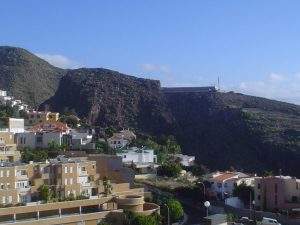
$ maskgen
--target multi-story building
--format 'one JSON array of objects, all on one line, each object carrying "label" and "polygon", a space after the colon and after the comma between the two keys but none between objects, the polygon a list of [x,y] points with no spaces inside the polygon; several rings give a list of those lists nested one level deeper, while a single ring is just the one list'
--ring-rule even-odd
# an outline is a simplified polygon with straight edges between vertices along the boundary
[{"label": "multi-story building", "polygon": [[24,132],[24,119],[18,118],[10,118],[6,117],[4,118],[0,118],[0,132],[7,132],[16,133],[20,133]]},{"label": "multi-story building", "polygon": [[14,162],[19,160],[20,158],[20,153],[21,152],[17,151],[17,147],[14,138],[14,134],[9,132],[0,132],[0,161],[3,162],[3,161],[10,162]]},{"label": "multi-story building", "polygon": [[157,169],[159,166],[157,163],[157,155],[154,154],[154,150],[152,149],[142,148],[140,149],[136,147],[132,147],[117,153],[117,156],[121,157],[124,164],[134,169],[135,173],[135,178],[138,179],[151,178],[155,177],[157,173]]},{"label": "multi-story building", "polygon": [[[68,158],[61,156],[54,159],[41,163],[32,163],[27,164],[15,163],[2,163],[0,167],[0,203],[1,207],[0,214],[0,220],[5,223],[26,224],[66,224],[70,225],[81,224],[88,224],[95,225],[104,219],[111,220],[113,224],[122,224],[123,214],[124,209],[145,215],[149,215],[159,211],[159,205],[144,202],[144,196],[149,194],[145,192],[143,188],[130,188],[129,183],[113,183],[106,179],[106,185],[98,172],[102,173],[103,167],[97,168],[97,163],[86,158]],[[52,193],[50,201],[55,203],[47,203],[41,199],[41,187],[47,186]],[[22,207],[18,206],[20,204],[24,205]],[[110,192],[105,191],[109,188]],[[80,196],[77,200],[75,199]]]},{"label": "multi-story building", "polygon": [[25,119],[25,126],[27,127],[31,127],[36,125],[40,123],[50,122],[54,122],[58,121],[59,117],[59,113],[55,112],[43,111],[27,111],[27,115]]},{"label": "multi-story building", "polygon": [[227,197],[230,197],[232,194],[237,181],[241,178],[245,178],[249,177],[249,175],[239,172],[218,172],[214,174],[207,180],[211,183],[211,187],[210,189],[212,192],[213,193],[221,199],[223,199]]},{"label": "multi-story building", "polygon": [[59,145],[66,144],[68,143],[68,134],[70,129],[69,128],[66,124],[59,122],[47,122],[43,123],[40,123],[34,126],[27,131],[22,133],[18,133],[16,136],[17,143],[18,147],[22,148],[26,147],[35,148],[46,148],[50,145],[48,144],[53,142]]},{"label": "multi-story building", "polygon": [[269,177],[257,177],[254,182],[255,203],[255,207],[262,210],[271,210],[269,211],[278,210],[283,210],[287,209],[300,208],[300,180],[293,177],[287,176],[271,176]]}]

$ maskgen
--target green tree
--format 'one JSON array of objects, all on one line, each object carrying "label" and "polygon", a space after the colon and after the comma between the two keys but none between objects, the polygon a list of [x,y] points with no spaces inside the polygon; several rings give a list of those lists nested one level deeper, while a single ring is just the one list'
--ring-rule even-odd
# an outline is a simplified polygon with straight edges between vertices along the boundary
[{"label": "green tree", "polygon": [[250,202],[250,194],[252,199],[254,198],[254,191],[252,187],[251,186],[247,186],[246,183],[243,182],[239,185],[235,186],[234,190],[233,191],[233,196],[238,197],[245,203],[243,204],[249,204]]},{"label": "green tree", "polygon": [[109,154],[113,154],[114,151],[113,150],[108,144],[107,142],[103,141],[97,141],[95,145],[96,149],[98,153]]},{"label": "green tree", "polygon": [[40,190],[40,197],[43,201],[48,202],[52,199],[53,195],[53,193],[49,186],[44,184],[40,187],[39,192]]},{"label": "green tree", "polygon": [[104,192],[107,197],[109,195],[112,194],[113,187],[112,186],[110,180],[106,177],[104,177],[103,180]]},{"label": "green tree", "polygon": [[[173,223],[178,221],[183,218],[184,213],[183,208],[181,204],[178,200],[174,199],[168,199],[166,203],[167,207],[168,205],[170,215],[170,219]],[[168,218],[166,213],[168,212],[164,211],[165,217]]]},{"label": "green tree", "polygon": [[157,213],[150,215],[147,216],[143,215],[139,215],[135,213],[128,211],[124,211],[125,215],[125,218],[124,225],[161,225],[162,223],[162,217],[158,214]]},{"label": "green tree", "polygon": [[174,177],[178,177],[182,169],[180,165],[180,164],[173,162],[169,162],[164,164],[158,169],[158,174],[161,176]]},{"label": "green tree", "polygon": [[28,147],[26,147],[21,150],[21,160],[24,162],[28,163],[29,161],[33,161],[38,162],[45,161],[48,157],[48,150],[46,149],[32,149]]},{"label": "green tree", "polygon": [[66,123],[69,127],[74,128],[76,128],[78,125],[80,121],[78,117],[75,115],[72,114],[68,115],[62,115],[59,119],[60,122]]},{"label": "green tree", "polygon": [[118,131],[113,127],[109,127],[105,129],[105,133],[106,137],[110,138],[110,137],[114,136],[112,135]]}]

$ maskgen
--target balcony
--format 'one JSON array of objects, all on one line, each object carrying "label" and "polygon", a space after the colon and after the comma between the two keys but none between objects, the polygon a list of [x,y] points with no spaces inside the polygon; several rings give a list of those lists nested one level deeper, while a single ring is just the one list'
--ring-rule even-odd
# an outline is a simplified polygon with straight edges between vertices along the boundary
[{"label": "balcony", "polygon": [[82,183],[80,184],[84,187],[91,187],[92,185],[92,184],[87,182],[86,183]]},{"label": "balcony", "polygon": [[28,180],[29,179],[27,174],[22,174],[24,175],[18,174],[16,174],[16,179],[19,180]]},{"label": "balcony", "polygon": [[19,187],[17,188],[18,192],[22,193],[26,193],[31,190],[31,187],[29,186],[25,186],[27,187]]},{"label": "balcony", "polygon": [[117,203],[121,205],[140,205],[144,204],[144,197],[140,195],[126,195],[124,196],[119,196],[116,200]]},{"label": "balcony", "polygon": [[81,171],[83,170],[79,171],[79,176],[87,176],[88,175],[87,171]]}]

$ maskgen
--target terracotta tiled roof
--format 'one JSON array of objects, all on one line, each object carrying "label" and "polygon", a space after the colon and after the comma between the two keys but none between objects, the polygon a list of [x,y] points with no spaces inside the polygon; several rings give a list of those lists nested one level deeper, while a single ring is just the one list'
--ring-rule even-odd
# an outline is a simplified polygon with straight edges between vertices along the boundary
[{"label": "terracotta tiled roof", "polygon": [[217,176],[211,179],[218,182],[223,182],[223,181],[234,177],[238,175],[236,173],[232,173],[228,172],[229,173],[224,173]]},{"label": "terracotta tiled roof", "polygon": [[44,123],[40,123],[32,127],[29,131],[34,132],[67,132],[69,130],[69,126],[68,128],[67,124],[60,122],[42,122]]}]

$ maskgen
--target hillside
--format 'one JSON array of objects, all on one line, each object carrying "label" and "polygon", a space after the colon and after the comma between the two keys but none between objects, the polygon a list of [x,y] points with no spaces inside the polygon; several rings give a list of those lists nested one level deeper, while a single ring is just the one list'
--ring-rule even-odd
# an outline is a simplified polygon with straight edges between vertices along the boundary
[{"label": "hillside", "polygon": [[280,168],[284,173],[300,176],[300,171],[295,170],[300,162],[300,107],[295,105],[230,92],[228,93],[178,93],[166,94],[167,102],[168,106],[172,112],[175,119],[175,132],[178,140],[184,147],[186,153],[197,155],[200,162],[207,165],[211,168],[218,169],[227,169],[231,166],[236,168],[254,172],[258,171],[271,170],[278,172]]},{"label": "hillside", "polygon": [[300,176],[300,171],[294,170],[300,162],[300,107],[295,105],[231,92],[227,93],[216,92],[196,93],[163,93],[158,81],[137,78],[106,69],[80,69],[70,71],[62,78],[57,93],[42,105],[48,105],[52,110],[63,111],[67,108],[69,110],[75,110],[79,116],[88,118],[92,124],[103,127],[112,126],[119,128],[130,127],[144,133],[148,133],[152,135],[171,134],[175,136],[181,145],[185,153],[196,155],[200,162],[214,169],[227,169],[231,166],[249,171],[257,171],[272,170],[276,172],[281,169],[286,173]]},{"label": "hillside", "polygon": [[141,133],[159,136],[173,134],[182,146],[184,153],[196,155],[199,162],[213,169],[227,169],[231,166],[248,171],[262,172],[266,170],[272,170],[276,172],[280,169],[286,174],[300,176],[299,166],[300,160],[300,106],[231,92],[192,92],[169,93],[162,91],[159,81],[138,78],[107,69],[87,69],[65,70],[53,67],[48,63],[23,49],[7,47],[0,47],[0,88],[8,90],[15,96],[33,105],[38,105],[43,102],[40,107],[42,109],[46,107],[51,110],[62,112],[71,110],[76,112],[81,118],[85,118],[96,127],[104,127],[113,126],[118,129],[130,127]]},{"label": "hillside", "polygon": [[43,104],[42,107],[46,105],[52,110],[62,112],[65,110],[75,110],[78,116],[87,118],[93,125],[104,127],[113,126],[119,129],[129,127],[133,127],[145,132],[161,134],[170,128],[172,121],[171,115],[166,106],[165,101],[160,91],[160,85],[159,81],[138,78],[126,75],[113,71],[105,69],[79,69],[68,71],[66,75],[62,78],[58,89],[55,95]]},{"label": "hillside", "polygon": [[55,67],[31,53],[24,49],[20,48],[10,47],[4,46],[0,46],[0,89],[8,91],[11,95],[17,98],[22,100],[28,104],[32,106],[37,106],[50,97],[54,94],[58,86],[59,81],[62,76],[65,72],[61,69]]}]

